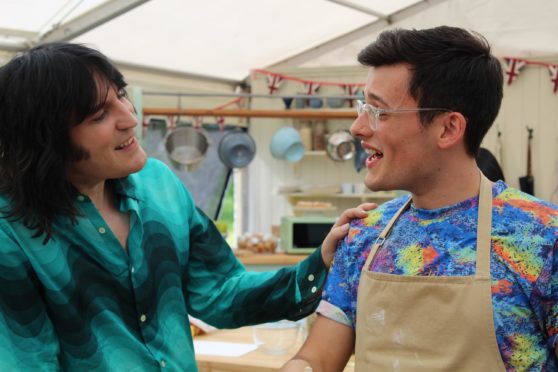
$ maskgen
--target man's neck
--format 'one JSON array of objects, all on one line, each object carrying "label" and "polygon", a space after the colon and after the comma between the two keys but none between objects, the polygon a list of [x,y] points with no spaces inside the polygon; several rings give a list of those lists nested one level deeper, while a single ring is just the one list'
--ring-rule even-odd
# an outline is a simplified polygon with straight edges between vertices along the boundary
[{"label": "man's neck", "polygon": [[426,183],[419,189],[412,191],[412,202],[415,207],[425,209],[436,209],[455,204],[478,195],[480,184],[480,172],[474,160],[466,163],[459,167],[449,167],[440,170],[431,178],[430,182]]}]

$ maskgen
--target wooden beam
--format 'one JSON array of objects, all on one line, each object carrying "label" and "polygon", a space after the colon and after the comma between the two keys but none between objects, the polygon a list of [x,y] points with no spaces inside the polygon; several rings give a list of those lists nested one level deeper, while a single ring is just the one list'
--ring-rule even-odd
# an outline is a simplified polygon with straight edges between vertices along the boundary
[{"label": "wooden beam", "polygon": [[167,116],[174,115],[210,117],[247,117],[270,118],[287,118],[310,119],[346,119],[355,120],[357,115],[354,110],[266,110],[236,109],[238,110],[216,109],[187,109],[165,108],[143,108],[143,116],[154,115],[162,115]]}]

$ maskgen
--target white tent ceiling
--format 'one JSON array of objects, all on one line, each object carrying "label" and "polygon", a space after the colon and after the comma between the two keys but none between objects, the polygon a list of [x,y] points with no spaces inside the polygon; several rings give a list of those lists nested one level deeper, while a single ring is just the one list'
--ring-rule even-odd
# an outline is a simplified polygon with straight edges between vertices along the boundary
[{"label": "white tent ceiling", "polygon": [[246,77],[252,68],[263,68],[276,65],[294,66],[354,65],[356,52],[373,39],[375,33],[386,27],[400,26],[421,28],[445,24],[462,26],[482,32],[493,45],[496,53],[526,57],[531,56],[558,55],[558,21],[558,1],[550,0],[414,0],[150,0],[0,0],[0,50],[14,52],[40,42],[66,40],[90,44],[120,63],[232,80],[240,80]]}]

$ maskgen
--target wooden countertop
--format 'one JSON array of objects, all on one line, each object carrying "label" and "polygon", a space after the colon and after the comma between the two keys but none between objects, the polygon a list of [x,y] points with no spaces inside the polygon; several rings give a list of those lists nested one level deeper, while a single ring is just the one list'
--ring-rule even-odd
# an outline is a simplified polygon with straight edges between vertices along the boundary
[{"label": "wooden countertop", "polygon": [[[250,352],[238,357],[228,357],[209,355],[196,355],[196,359],[200,372],[265,372],[278,371],[281,366],[295,355],[301,345],[297,343],[283,355],[270,355],[258,350]],[[233,330],[219,330],[206,335],[196,336],[194,340],[247,343],[253,343],[251,327],[245,327]],[[354,362],[352,357],[344,371],[349,372],[354,372]]]},{"label": "wooden countertop", "polygon": [[245,265],[292,265],[296,264],[301,261],[307,257],[307,255],[295,255],[282,253],[266,254],[254,254],[241,255],[237,255],[238,259]]}]

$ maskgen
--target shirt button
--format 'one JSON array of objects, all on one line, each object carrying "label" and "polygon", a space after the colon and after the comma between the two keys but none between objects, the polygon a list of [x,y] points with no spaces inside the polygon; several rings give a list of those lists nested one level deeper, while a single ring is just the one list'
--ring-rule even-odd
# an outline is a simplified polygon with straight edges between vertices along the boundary
[{"label": "shirt button", "polygon": [[161,360],[160,363],[161,367],[164,368],[165,368],[166,364],[165,360]]},{"label": "shirt button", "polygon": [[132,266],[130,270],[131,273],[133,274],[135,272],[135,268]]},{"label": "shirt button", "polygon": [[82,195],[78,195],[77,197],[78,201],[84,201],[85,199],[86,198]]},{"label": "shirt button", "polygon": [[317,286],[316,288],[315,286],[311,288],[311,292],[314,293],[317,291]]},{"label": "shirt button", "polygon": [[146,315],[144,314],[143,313],[140,317],[140,321],[143,322],[145,322],[147,319]]},{"label": "shirt button", "polygon": [[313,274],[312,274],[311,273],[308,277],[308,279],[311,283],[315,278]]},{"label": "shirt button", "polygon": [[107,230],[103,227],[100,227],[99,226],[98,231],[100,234],[104,234],[106,231]]}]

